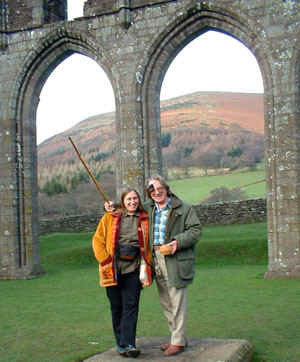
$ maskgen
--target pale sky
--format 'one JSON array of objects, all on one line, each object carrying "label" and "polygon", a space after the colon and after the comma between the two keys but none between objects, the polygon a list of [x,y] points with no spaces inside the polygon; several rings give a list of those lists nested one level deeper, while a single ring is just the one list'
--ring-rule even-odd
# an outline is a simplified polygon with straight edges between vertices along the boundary
[{"label": "pale sky", "polygon": [[[244,45],[232,37],[211,31],[197,38],[187,45],[177,56],[171,64],[164,79],[161,91],[161,100],[199,91],[217,91],[251,93],[263,93],[263,87],[261,75],[256,59]],[[38,144],[54,135],[64,131],[86,118],[94,115],[115,111],[115,104],[113,92],[110,82],[101,67],[94,61],[85,56],[74,54],[59,65],[51,74],[43,87],[37,112],[37,140]],[[82,16],[83,0],[69,0],[69,20]]]}]

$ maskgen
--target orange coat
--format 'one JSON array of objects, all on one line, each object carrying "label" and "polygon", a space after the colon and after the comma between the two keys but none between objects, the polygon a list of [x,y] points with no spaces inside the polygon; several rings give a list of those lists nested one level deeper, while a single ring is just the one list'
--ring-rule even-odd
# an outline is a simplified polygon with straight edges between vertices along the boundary
[{"label": "orange coat", "polygon": [[[122,215],[121,212],[114,212],[112,213],[106,213],[100,220],[96,231],[93,237],[92,243],[94,254],[99,264],[100,285],[104,287],[117,285],[116,260],[116,255],[115,253],[118,240],[121,223],[121,219]],[[143,210],[138,217],[138,239],[141,257],[146,263],[146,269],[149,282],[149,286],[152,282],[151,270],[152,260],[152,255],[149,247],[148,234],[149,236],[148,216]]]}]

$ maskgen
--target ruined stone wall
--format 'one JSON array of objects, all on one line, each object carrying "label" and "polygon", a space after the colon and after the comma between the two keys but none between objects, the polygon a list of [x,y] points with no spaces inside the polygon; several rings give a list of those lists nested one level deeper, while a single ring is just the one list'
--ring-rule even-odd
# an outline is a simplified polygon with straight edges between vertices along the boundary
[{"label": "ruined stone wall", "polygon": [[[300,166],[299,149],[300,101],[300,5],[298,1],[288,0],[167,0],[163,1],[145,0],[89,0],[85,2],[85,16],[70,22],[65,21],[65,0],[55,2],[38,0],[0,0],[1,11],[0,54],[0,279],[29,278],[39,274],[39,226],[37,206],[36,114],[41,90],[48,77],[58,64],[73,53],[81,53],[95,60],[105,71],[112,85],[116,103],[116,171],[118,192],[125,185],[137,187],[142,192],[145,179],[152,173],[163,173],[160,144],[160,90],[165,75],[171,62],[185,45],[208,30],[216,30],[231,35],[240,41],[253,52],[261,71],[264,83],[265,127],[267,183],[269,261],[268,277],[300,277]],[[49,11],[53,4],[59,6]]]},{"label": "ruined stone wall", "polygon": [[23,0],[10,0],[9,4],[8,25],[8,30],[12,31],[16,30],[30,28],[28,27],[38,26],[42,24],[42,13],[41,0],[39,5],[37,2],[36,4]]},{"label": "ruined stone wall", "polygon": [[63,20],[67,20],[67,0],[58,0],[60,1],[54,0],[44,0],[44,19],[46,24],[52,23]]},{"label": "ruined stone wall", "polygon": [[111,12],[116,11],[117,7],[116,5],[117,5],[115,0],[104,0],[100,2],[96,0],[89,0],[85,2],[84,7],[84,15],[87,16],[92,16],[99,15]]},{"label": "ruined stone wall", "polygon": [[114,12],[122,10],[120,9],[125,9],[129,10],[143,7],[165,3],[170,2],[169,0],[111,0],[101,0],[103,1],[95,0],[87,0],[84,5],[84,16],[91,16],[108,14]]},{"label": "ruined stone wall", "polygon": [[7,10],[7,30],[11,32],[34,28],[39,27],[45,24],[53,23],[59,21],[67,19],[67,0],[2,0],[2,11]]}]

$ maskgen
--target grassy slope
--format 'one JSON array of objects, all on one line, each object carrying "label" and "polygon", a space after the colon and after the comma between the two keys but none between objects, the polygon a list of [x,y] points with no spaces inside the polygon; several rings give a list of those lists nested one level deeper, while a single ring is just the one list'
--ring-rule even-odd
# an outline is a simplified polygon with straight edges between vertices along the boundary
[{"label": "grassy slope", "polygon": [[[261,180],[265,179],[265,170],[257,170],[259,171],[235,173],[215,176],[205,176],[193,178],[170,181],[169,183],[173,192],[183,199],[192,204],[197,204],[199,203],[210,195],[210,191],[219,187],[224,186],[230,189],[243,186]],[[242,188],[246,193],[249,198],[253,198],[266,197],[266,186],[265,181]]]},{"label": "grassy slope", "polygon": [[[298,362],[300,358],[300,349],[298,338],[300,326],[299,315],[299,281],[291,281],[263,279],[263,274],[267,270],[266,263],[267,248],[266,237],[266,223],[260,224],[206,227],[197,248],[197,271],[195,281],[189,288],[189,310],[188,335],[203,338],[241,338],[249,340],[255,347],[255,362]],[[68,361],[79,361],[90,355],[101,352],[114,345],[109,308],[104,289],[98,286],[97,266],[91,251],[91,232],[80,234],[53,234],[41,238],[42,263],[48,274],[40,278],[26,281],[0,281],[0,311],[1,315],[0,332],[0,362],[25,361],[61,362]],[[161,336],[169,336],[166,322],[162,316],[155,285],[142,292],[138,336],[151,336],[159,330]]]}]

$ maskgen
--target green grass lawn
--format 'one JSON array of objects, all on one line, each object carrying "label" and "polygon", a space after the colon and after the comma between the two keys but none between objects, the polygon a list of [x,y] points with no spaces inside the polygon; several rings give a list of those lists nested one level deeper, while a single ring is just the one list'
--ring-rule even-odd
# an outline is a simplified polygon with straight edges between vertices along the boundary
[{"label": "green grass lawn", "polygon": [[[293,280],[278,280],[264,279],[263,276],[267,269],[266,223],[257,224],[205,227],[201,240],[197,246],[197,271],[195,281],[189,288],[189,306],[188,335],[192,337],[246,339],[255,346],[255,362],[300,362],[299,332],[300,328],[299,281]],[[97,266],[91,251],[91,242],[92,232],[78,234],[52,234],[41,238],[42,265],[48,274],[34,280],[0,281],[0,311],[1,315],[0,332],[0,362],[50,362],[79,361],[114,346],[109,306],[104,289],[99,287]],[[155,285],[142,291],[139,323],[137,332],[138,336],[151,336],[155,335],[168,336],[169,332],[160,307]]]},{"label": "green grass lawn", "polygon": [[[210,191],[216,188],[224,186],[229,189],[246,185],[265,179],[265,170],[259,170],[257,171],[251,171],[236,173],[214,176],[205,176],[185,179],[169,181],[170,187],[174,193],[186,201],[192,204],[199,204],[203,200],[210,196]],[[246,194],[248,198],[255,198],[266,197],[266,182],[261,182],[242,188],[242,189]]]}]

